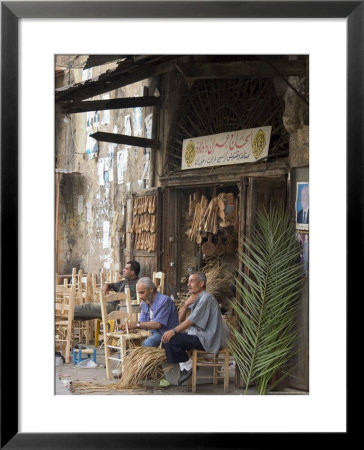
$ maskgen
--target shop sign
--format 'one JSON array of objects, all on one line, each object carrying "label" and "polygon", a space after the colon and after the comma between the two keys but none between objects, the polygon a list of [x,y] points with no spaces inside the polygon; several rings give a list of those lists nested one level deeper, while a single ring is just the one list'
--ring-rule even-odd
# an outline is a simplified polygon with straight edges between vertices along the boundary
[{"label": "shop sign", "polygon": [[266,126],[257,128],[228,132],[183,140],[182,157],[182,170],[223,165],[228,165],[254,162],[267,157],[268,153],[271,131],[272,126]]}]

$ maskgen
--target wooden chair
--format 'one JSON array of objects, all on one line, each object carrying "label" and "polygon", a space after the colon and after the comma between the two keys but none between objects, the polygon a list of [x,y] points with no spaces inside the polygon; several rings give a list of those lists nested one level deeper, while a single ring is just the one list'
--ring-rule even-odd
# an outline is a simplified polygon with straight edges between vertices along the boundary
[{"label": "wooden chair", "polygon": [[[224,378],[224,393],[227,393],[229,389],[229,363],[230,353],[228,349],[223,347],[215,354],[195,349],[192,352],[192,358],[193,363],[191,385],[192,383],[192,392],[196,393],[197,378],[202,379],[200,378],[208,379],[213,378],[213,385],[217,386],[218,382],[218,378]],[[206,376],[202,375],[198,375],[197,368],[199,367],[209,367],[213,368],[213,375]]]},{"label": "wooden chair", "polygon": [[69,285],[56,285],[55,314],[55,340],[56,350],[59,349],[64,353],[65,362],[69,363],[71,353],[73,345],[73,323],[76,287],[75,285],[67,286]]},{"label": "wooden chair", "polygon": [[[82,270],[77,271],[73,268],[72,278],[72,282],[76,287],[76,293],[75,304],[82,304],[92,302],[93,295],[92,288],[92,273],[84,274]],[[88,345],[93,335],[94,331],[94,324],[90,321],[74,321],[74,331],[75,337],[79,343],[84,343]]]},{"label": "wooden chair", "polygon": [[163,272],[153,272],[153,279],[152,277],[153,282],[156,286],[158,291],[163,294],[165,294],[164,293],[165,273]]},{"label": "wooden chair", "polygon": [[[91,301],[96,302],[100,301],[100,292],[102,288],[102,278],[100,273],[100,284],[97,284],[97,276],[96,274],[92,274],[92,294],[93,296]],[[101,320],[102,319],[95,319],[94,322],[94,327],[95,331],[94,338],[94,348],[98,347],[99,343],[100,328]]]},{"label": "wooden chair", "polygon": [[[116,360],[122,367],[122,372],[124,369],[123,365],[127,349],[127,342],[130,341],[138,342],[148,337],[150,333],[147,331],[141,330],[134,333],[130,333],[116,330],[112,331],[108,331],[108,322],[113,321],[118,323],[121,320],[128,322],[128,320],[135,320],[135,315],[132,311],[131,299],[130,294],[130,289],[126,288],[124,293],[114,293],[106,295],[100,292],[100,299],[102,315],[102,320],[104,341],[105,357],[106,375],[107,379],[111,379],[111,369],[110,360]],[[107,313],[107,303],[115,300],[123,300],[126,307],[126,311],[114,311],[108,314]],[[121,356],[117,358],[111,356],[112,350],[116,351]]]},{"label": "wooden chair", "polygon": [[[104,268],[100,272],[100,284],[97,284],[96,274],[93,274],[92,277],[93,295],[94,301],[99,301],[100,297],[100,293],[105,282],[115,282],[120,281],[120,277],[117,271],[114,275],[114,272],[111,279],[111,272],[107,275]],[[95,348],[99,346],[100,332],[102,336],[102,319],[95,319],[94,324],[95,333],[94,344]],[[109,331],[113,331],[113,321],[110,321],[109,326],[110,327]],[[115,281],[110,281],[113,279]]]}]

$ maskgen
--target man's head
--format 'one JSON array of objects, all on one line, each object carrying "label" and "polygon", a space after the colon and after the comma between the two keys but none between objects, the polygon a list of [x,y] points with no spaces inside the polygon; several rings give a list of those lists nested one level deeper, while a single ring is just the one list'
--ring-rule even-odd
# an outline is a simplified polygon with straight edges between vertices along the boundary
[{"label": "man's head", "polygon": [[157,289],[155,285],[151,279],[147,277],[142,277],[138,282],[136,286],[137,292],[139,295],[140,300],[144,301],[148,305],[152,303],[154,299]]},{"label": "man's head", "polygon": [[303,186],[302,190],[301,191],[301,204],[303,209],[306,210],[308,209],[309,203],[309,193],[308,186]]},{"label": "man's head", "polygon": [[198,294],[203,291],[206,287],[206,276],[204,273],[200,272],[195,272],[189,275],[188,286],[189,294]]},{"label": "man's head", "polygon": [[133,279],[137,278],[140,271],[140,264],[136,261],[128,261],[123,269],[123,274],[124,278],[129,279]]}]

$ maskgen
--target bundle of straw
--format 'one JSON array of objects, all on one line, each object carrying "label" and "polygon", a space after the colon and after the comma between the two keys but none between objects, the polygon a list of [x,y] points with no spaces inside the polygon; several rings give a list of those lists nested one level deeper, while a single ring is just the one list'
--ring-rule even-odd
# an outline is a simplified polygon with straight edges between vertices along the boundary
[{"label": "bundle of straw", "polygon": [[231,288],[234,281],[234,279],[229,268],[225,267],[222,261],[218,258],[214,258],[207,263],[201,270],[206,276],[207,292],[215,296],[217,300],[227,304],[227,299],[233,297],[233,292]]},{"label": "bundle of straw", "polygon": [[143,381],[150,379],[153,380],[157,380],[165,375],[164,374],[161,363],[166,361],[166,355],[164,349],[153,347],[136,347],[134,348],[130,348],[124,360],[124,370],[118,385],[117,383],[118,389],[134,389],[139,387]]}]

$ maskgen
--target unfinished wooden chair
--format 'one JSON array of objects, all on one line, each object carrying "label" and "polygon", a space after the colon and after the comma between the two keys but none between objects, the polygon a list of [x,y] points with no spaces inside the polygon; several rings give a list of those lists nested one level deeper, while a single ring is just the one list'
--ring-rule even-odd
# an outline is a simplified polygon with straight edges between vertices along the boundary
[{"label": "unfinished wooden chair", "polygon": [[[96,274],[92,274],[92,302],[96,302],[100,301],[101,281],[102,283],[101,276],[100,277],[100,284],[97,283],[97,276]],[[98,347],[99,343],[99,339],[100,329],[101,319],[95,319],[94,322],[94,348]]]},{"label": "unfinished wooden chair", "polygon": [[164,293],[165,273],[160,271],[161,272],[153,272],[153,279],[152,277],[153,282],[156,286],[158,291],[163,294],[165,294]]},{"label": "unfinished wooden chair", "polygon": [[76,289],[76,285],[56,285],[55,312],[55,344],[56,350],[60,350],[63,355],[64,353],[65,362],[69,363],[70,359],[70,355],[73,345],[73,326],[74,310]]},{"label": "unfinished wooden chair", "polygon": [[[119,326],[119,321],[127,322],[130,320],[135,320],[135,313],[133,313],[131,304],[130,289],[126,288],[124,293],[114,293],[106,295],[100,292],[100,299],[102,315],[102,319],[104,342],[105,357],[106,375],[107,379],[111,379],[111,366],[110,361],[114,360],[118,362],[118,367],[121,363],[121,370],[124,371],[124,361],[127,350],[127,343],[132,341],[136,345],[149,336],[149,332],[145,330],[139,330],[136,332],[129,333],[127,328],[125,332],[119,331],[117,325],[113,331],[108,331],[108,321],[116,321]],[[107,303],[115,300],[120,300],[126,305],[126,311],[114,311],[108,314],[107,313]],[[111,356],[112,352],[117,353],[118,357]]]},{"label": "unfinished wooden chair", "polygon": [[[76,294],[75,303],[76,305],[81,304],[92,302],[93,297],[92,288],[92,273],[84,274],[82,270],[80,270],[76,273],[74,268],[72,275],[72,282],[76,287]],[[88,345],[93,336],[94,324],[92,321],[74,321],[74,333],[78,343],[84,343]]]},{"label": "unfinished wooden chair", "polygon": [[[92,275],[93,298],[94,301],[100,301],[100,294],[102,290],[104,284],[108,278],[106,272],[103,267],[100,272],[100,284],[97,284],[97,279],[96,274]],[[102,319],[95,319],[94,324],[94,331],[95,329],[94,338],[94,346],[95,348],[99,346],[100,332],[102,336]],[[111,319],[109,322],[109,331],[113,331],[114,322]]]},{"label": "unfinished wooden chair", "polygon": [[[229,349],[223,347],[215,354],[200,350],[194,349],[191,358],[193,363],[192,370],[192,376],[191,380],[192,388],[192,392],[196,393],[197,380],[202,378],[207,379],[212,379],[214,386],[217,386],[219,377],[224,379],[224,393],[227,393],[229,389],[229,364],[230,354]],[[213,375],[198,375],[197,367],[208,367],[213,368]]]}]

